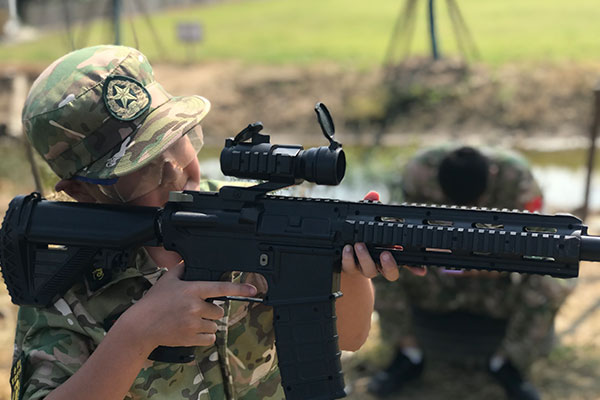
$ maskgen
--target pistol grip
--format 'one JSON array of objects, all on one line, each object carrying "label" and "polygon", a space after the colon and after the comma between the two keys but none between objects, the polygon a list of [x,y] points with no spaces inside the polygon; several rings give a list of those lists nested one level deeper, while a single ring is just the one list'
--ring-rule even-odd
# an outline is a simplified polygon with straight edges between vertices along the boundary
[{"label": "pistol grip", "polygon": [[282,379],[282,384],[287,400],[328,400],[345,397],[343,375],[341,365],[336,325],[335,302],[333,297],[328,300],[305,303],[284,304],[274,305],[274,322],[278,360]]},{"label": "pistol grip", "polygon": [[189,347],[181,346],[173,347],[163,346],[159,346],[150,353],[147,359],[168,363],[187,363],[193,361],[195,358],[195,347]]},{"label": "pistol grip", "polygon": [[[159,346],[149,355],[148,359],[156,361],[171,363],[187,363],[193,361],[195,358],[195,346],[177,346],[173,347],[163,346]],[[182,279],[186,281],[219,281],[224,271],[198,268],[189,268],[186,266]],[[207,301],[211,302],[218,299],[207,299]],[[218,300],[225,300],[228,298],[225,297]],[[238,300],[243,298],[234,298]],[[244,298],[243,300],[248,300]]]}]

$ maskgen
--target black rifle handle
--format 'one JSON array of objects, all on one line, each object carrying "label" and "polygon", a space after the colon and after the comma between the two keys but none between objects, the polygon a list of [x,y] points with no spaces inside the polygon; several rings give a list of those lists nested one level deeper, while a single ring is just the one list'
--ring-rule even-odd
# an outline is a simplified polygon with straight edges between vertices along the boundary
[{"label": "black rifle handle", "polygon": [[159,346],[151,352],[147,359],[151,359],[150,360],[168,363],[187,363],[195,360],[195,347],[180,346],[174,347],[163,346]]},{"label": "black rifle handle", "polygon": [[[195,346],[177,346],[173,347],[167,346],[159,346],[151,352],[147,359],[169,363],[187,363],[193,361],[195,358]],[[183,279],[188,281],[195,280],[219,280],[222,274],[220,271],[216,272],[206,270],[207,277],[192,277],[186,274],[190,271],[187,268]],[[229,300],[227,299],[250,301],[261,301],[261,299],[246,298],[240,297],[223,297],[219,298],[210,298],[205,300],[212,303],[215,300]]]},{"label": "black rifle handle", "polygon": [[330,400],[345,397],[343,373],[342,372],[336,325],[335,297],[323,301],[274,305],[274,325],[276,337],[276,347],[282,380],[282,384],[287,400]]},{"label": "black rifle handle", "polygon": [[[187,363],[193,361],[195,358],[195,346],[178,346],[174,347],[164,346],[159,346],[151,352],[151,353],[148,357],[149,360],[171,363]],[[211,302],[215,300],[236,300],[241,301],[262,302],[262,299],[234,296],[225,296],[223,297],[207,299],[207,301]]]}]

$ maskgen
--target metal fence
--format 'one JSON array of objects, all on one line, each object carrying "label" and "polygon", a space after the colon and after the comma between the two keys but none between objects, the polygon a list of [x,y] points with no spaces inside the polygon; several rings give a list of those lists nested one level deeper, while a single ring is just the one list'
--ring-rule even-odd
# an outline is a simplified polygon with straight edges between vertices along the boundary
[{"label": "metal fence", "polygon": [[[183,7],[197,4],[221,2],[225,0],[20,0],[18,3],[19,15],[23,23],[40,29],[60,27],[69,24],[79,23],[99,18],[112,18],[115,3],[120,3],[122,15],[132,15],[142,13],[151,13],[168,8]],[[0,0],[1,9],[7,0]]]}]

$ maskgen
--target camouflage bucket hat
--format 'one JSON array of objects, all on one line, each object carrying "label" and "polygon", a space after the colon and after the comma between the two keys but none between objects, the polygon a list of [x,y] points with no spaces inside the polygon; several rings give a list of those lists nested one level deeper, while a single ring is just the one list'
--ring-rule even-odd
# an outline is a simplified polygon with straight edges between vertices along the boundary
[{"label": "camouflage bucket hat", "polygon": [[98,183],[131,173],[143,167],[164,150],[188,132],[196,127],[210,110],[209,100],[199,96],[171,97],[155,79],[152,69],[145,56],[137,50],[129,47],[103,45],[76,50],[57,60],[44,71],[33,84],[23,109],[22,118],[25,131],[31,143],[58,176],[64,179],[75,177]]}]

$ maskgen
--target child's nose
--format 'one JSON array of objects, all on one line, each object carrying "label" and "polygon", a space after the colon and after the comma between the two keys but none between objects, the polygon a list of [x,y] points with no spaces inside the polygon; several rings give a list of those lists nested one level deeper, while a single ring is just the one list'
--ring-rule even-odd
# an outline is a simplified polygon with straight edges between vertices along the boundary
[{"label": "child's nose", "polygon": [[180,166],[174,162],[167,159],[163,164],[162,173],[161,185],[163,185],[176,181],[181,174],[182,170]]}]

